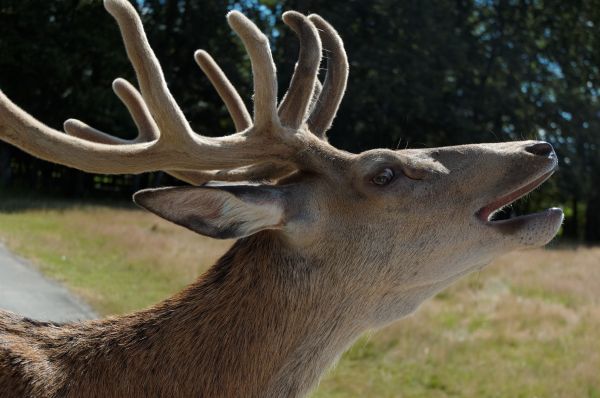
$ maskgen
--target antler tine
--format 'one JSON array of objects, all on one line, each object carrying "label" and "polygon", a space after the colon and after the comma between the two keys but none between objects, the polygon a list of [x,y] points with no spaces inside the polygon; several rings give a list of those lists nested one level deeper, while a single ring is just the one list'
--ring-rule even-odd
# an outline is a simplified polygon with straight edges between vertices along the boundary
[{"label": "antler tine", "polygon": [[118,78],[113,81],[112,89],[127,108],[138,130],[138,135],[134,142],[145,142],[157,140],[160,136],[160,132],[140,92],[131,84],[126,79]]},{"label": "antler tine", "polygon": [[276,71],[267,37],[262,33],[254,23],[238,11],[232,11],[227,14],[227,19],[230,26],[242,40],[251,60],[254,84],[254,125],[258,131],[265,129],[269,131],[268,127],[280,125],[277,110],[277,90]]},{"label": "antler tine", "polygon": [[309,130],[319,137],[324,138],[331,126],[344,94],[346,87],[348,75],[348,62],[342,39],[334,28],[320,16],[312,13],[308,18],[318,28],[323,45],[324,50],[328,51],[327,64],[327,71],[321,94],[313,112],[308,119]]},{"label": "antler tine", "polygon": [[204,73],[208,78],[225,104],[233,120],[237,132],[245,130],[252,125],[252,120],[243,101],[237,91],[222,70],[210,55],[210,54],[203,50],[197,50],[194,55],[195,60]]},{"label": "antler tine", "polygon": [[306,16],[294,11],[289,11],[284,13],[282,18],[285,24],[289,26],[298,36],[300,43],[299,57],[291,81],[288,91],[281,102],[279,109],[279,114],[282,124],[295,129],[299,128],[303,123],[310,104],[314,86],[316,81],[321,58],[321,41],[316,28]]},{"label": "antler tine", "polygon": [[91,142],[110,145],[123,145],[130,144],[134,141],[124,139],[108,134],[89,125],[77,119],[69,119],[64,122],[63,127],[66,134]]},{"label": "antler tine", "polygon": [[143,97],[161,132],[168,132],[172,136],[163,138],[169,140],[180,139],[193,133],[185,117],[168,89],[161,66],[148,42],[139,16],[133,6],[125,0],[104,0],[105,9],[115,18],[120,29],[128,56],[134,68]]},{"label": "antler tine", "polygon": [[76,119],[68,119],[63,126],[66,133],[84,139],[95,142],[109,144],[128,144],[142,142],[150,142],[158,139],[160,134],[158,129],[140,93],[136,90],[134,86],[124,79],[120,78],[114,80],[112,87],[115,93],[127,108],[138,130],[138,134],[134,140],[125,140],[108,134],[94,128]]},{"label": "antler tine", "polygon": [[[322,86],[321,82],[316,78],[315,83],[311,97],[311,101],[310,102],[309,107],[306,113],[305,118],[306,119],[312,114],[321,95],[323,87]],[[326,137],[321,137],[324,138]]]}]

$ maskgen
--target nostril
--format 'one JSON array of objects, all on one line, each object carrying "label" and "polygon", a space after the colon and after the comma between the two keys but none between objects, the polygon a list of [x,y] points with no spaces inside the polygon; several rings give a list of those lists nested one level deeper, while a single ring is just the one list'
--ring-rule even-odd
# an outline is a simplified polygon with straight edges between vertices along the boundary
[{"label": "nostril", "polygon": [[554,152],[552,145],[546,142],[540,142],[526,147],[525,150],[530,153],[536,155],[540,156],[544,156],[546,157],[550,155]]}]

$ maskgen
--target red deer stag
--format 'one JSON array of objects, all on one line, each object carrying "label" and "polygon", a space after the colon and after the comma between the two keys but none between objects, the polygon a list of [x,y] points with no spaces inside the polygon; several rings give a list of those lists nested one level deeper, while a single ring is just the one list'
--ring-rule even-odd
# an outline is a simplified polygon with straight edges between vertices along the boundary
[{"label": "red deer stag", "polygon": [[[354,155],[331,146],[326,137],[346,87],[348,65],[342,42],[335,30],[319,16],[287,12],[282,19],[300,38],[299,60],[286,95],[277,103],[276,73],[267,38],[242,14],[232,10],[226,19],[243,42],[251,60],[254,82],[254,115],[252,120],[237,92],[207,53],[198,50],[196,59],[224,100],[239,132],[214,139],[194,133],[169,91],[160,66],[148,42],[137,12],[126,0],[105,0],[103,4],[119,25],[130,61],[134,66],[141,92],[122,79],[115,80],[114,90],[129,109],[140,131],[137,140],[120,140],[73,119],[65,122],[66,135],[37,121],[0,92],[0,138],[40,158],[94,173],[136,173],[165,170],[193,186],[143,190],[133,197],[137,204],[172,222],[213,238],[241,238],[208,272],[188,288],[154,307],[133,314],[101,320],[60,325],[32,321],[9,312],[0,312],[0,397],[287,397],[307,395],[323,373],[355,339],[368,329],[378,328],[415,311],[419,304],[460,278],[510,250],[544,245],[554,237],[563,219],[558,208],[502,221],[491,221],[491,214],[536,188],[554,172],[558,161],[550,144],[530,141],[394,151],[380,148]],[[323,85],[317,79],[323,46],[329,53]]]}]

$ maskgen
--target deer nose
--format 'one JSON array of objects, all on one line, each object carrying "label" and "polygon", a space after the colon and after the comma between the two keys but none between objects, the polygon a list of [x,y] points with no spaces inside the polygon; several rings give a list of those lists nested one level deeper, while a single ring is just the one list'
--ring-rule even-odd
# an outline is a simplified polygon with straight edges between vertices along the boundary
[{"label": "deer nose", "polygon": [[553,154],[554,150],[552,145],[546,142],[540,142],[533,144],[526,147],[525,148],[526,151],[534,155],[542,156],[547,157]]}]

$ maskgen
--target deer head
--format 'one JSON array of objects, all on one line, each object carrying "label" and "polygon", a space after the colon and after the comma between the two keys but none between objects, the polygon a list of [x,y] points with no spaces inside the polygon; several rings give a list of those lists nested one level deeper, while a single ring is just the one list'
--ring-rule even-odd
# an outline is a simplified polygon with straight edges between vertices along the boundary
[{"label": "deer head", "polygon": [[[252,119],[231,83],[208,54],[199,50],[194,56],[227,105],[239,132],[213,139],[194,132],[171,95],[158,62],[146,39],[141,22],[133,7],[124,0],[105,0],[105,6],[119,23],[128,55],[136,72],[141,93],[123,79],[115,80],[113,89],[129,109],[140,131],[135,141],[120,140],[73,119],[64,123],[66,134],[47,127],[23,111],[0,92],[0,138],[40,158],[94,173],[136,173],[165,170],[193,186],[144,190],[133,196],[136,203],[160,216],[201,234],[217,238],[249,238],[276,252],[281,261],[271,266],[284,267],[290,281],[303,280],[308,293],[341,303],[356,318],[361,330],[388,322],[412,312],[421,302],[462,276],[489,263],[495,256],[517,249],[544,245],[555,236],[564,216],[559,208],[502,221],[490,221],[493,213],[536,188],[548,178],[558,166],[553,147],[544,142],[531,141],[403,150],[375,149],[355,155],[329,145],[326,137],[346,88],[348,65],[342,42],[335,30],[319,16],[287,12],[282,20],[298,35],[300,46],[299,59],[286,95],[278,103],[276,73],[267,38],[242,14],[234,10],[226,16],[231,27],[241,38],[250,56],[254,81],[254,110]],[[327,72],[322,86],[317,77],[323,47],[328,51]]]}]

